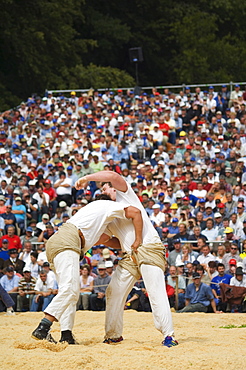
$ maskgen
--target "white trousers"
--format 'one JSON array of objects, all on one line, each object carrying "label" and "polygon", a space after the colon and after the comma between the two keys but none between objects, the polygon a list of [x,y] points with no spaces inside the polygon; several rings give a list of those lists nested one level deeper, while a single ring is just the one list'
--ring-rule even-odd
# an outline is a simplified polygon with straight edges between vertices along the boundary
[{"label": "white trousers", "polygon": [[61,331],[70,330],[72,331],[74,324],[75,315],[76,311],[76,306],[79,296],[80,289],[79,272],[79,254],[71,250],[65,250],[60,253],[54,258],[54,262],[55,272],[59,289],[58,288],[58,293],[44,311],[46,313],[56,318],[60,323]]},{"label": "white trousers", "polygon": [[[106,310],[105,333],[105,339],[112,338],[118,338],[122,336],[123,328],[123,316],[125,303],[128,295],[135,284],[136,280],[132,274],[118,265],[112,277],[111,281],[106,291]],[[171,311],[166,291],[164,274],[162,269],[156,266],[150,265],[142,264],[140,268],[143,280],[149,297],[156,329],[162,333],[164,338],[167,336],[171,336],[174,334]]]}]

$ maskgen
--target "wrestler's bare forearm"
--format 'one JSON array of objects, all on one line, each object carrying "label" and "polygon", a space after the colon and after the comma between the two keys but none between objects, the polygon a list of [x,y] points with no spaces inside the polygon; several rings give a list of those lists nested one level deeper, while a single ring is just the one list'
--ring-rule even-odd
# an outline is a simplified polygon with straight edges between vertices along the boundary
[{"label": "wrestler's bare forearm", "polygon": [[118,239],[119,238],[113,237],[105,243],[106,246],[111,248],[119,250],[121,249],[121,245]]},{"label": "wrestler's bare forearm", "polygon": [[76,181],[75,186],[77,190],[81,189],[85,187],[89,181],[107,182],[111,182],[112,186],[116,189],[120,191],[125,192],[127,191],[127,185],[125,180],[118,174],[112,171],[99,171],[99,172],[92,174],[87,175],[83,177]]},{"label": "wrestler's bare forearm", "polygon": [[96,245],[98,245],[102,244],[108,247],[115,249],[121,249],[121,245],[117,237],[110,236],[106,234],[102,234],[100,238],[97,242]]},{"label": "wrestler's bare forearm", "polygon": [[137,251],[138,246],[142,243],[143,227],[143,221],[141,211],[137,208],[132,206],[128,206],[130,207],[125,208],[125,214],[127,218],[131,218],[132,220],[135,232],[135,240],[132,246],[131,246],[134,251]]}]

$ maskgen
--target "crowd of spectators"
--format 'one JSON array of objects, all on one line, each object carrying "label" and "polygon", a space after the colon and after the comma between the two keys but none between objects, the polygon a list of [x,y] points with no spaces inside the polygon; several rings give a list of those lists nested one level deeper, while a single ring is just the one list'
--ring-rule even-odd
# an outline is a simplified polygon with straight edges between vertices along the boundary
[{"label": "crowd of spectators", "polygon": [[[211,85],[206,92],[197,87],[193,91],[188,87],[176,93],[166,89],[158,91],[154,87],[150,93],[142,91],[140,95],[135,95],[134,91],[110,90],[100,93],[96,90],[91,90],[78,96],[73,90],[69,97],[55,96],[49,91],[44,97],[33,96],[16,108],[0,114],[0,261],[1,285],[13,296],[16,311],[45,309],[59,288],[46,258],[45,243],[70,217],[100,194],[100,184],[91,182],[85,190],[76,191],[74,186],[77,179],[88,174],[103,170],[114,171],[122,175],[131,186],[143,205],[167,250],[166,254],[168,265],[166,270],[167,290],[171,305],[175,305],[175,290],[178,283],[178,307],[180,311],[195,310],[202,311],[215,310],[243,311],[245,293],[241,293],[241,304],[225,304],[219,283],[246,289],[246,160],[246,92],[237,84],[231,93],[224,84],[217,92]],[[109,251],[101,246],[94,246],[81,263],[81,294],[77,309],[105,310],[105,290],[121,256],[120,252]],[[127,299],[126,307],[149,311],[148,295],[142,282],[138,282]]]}]

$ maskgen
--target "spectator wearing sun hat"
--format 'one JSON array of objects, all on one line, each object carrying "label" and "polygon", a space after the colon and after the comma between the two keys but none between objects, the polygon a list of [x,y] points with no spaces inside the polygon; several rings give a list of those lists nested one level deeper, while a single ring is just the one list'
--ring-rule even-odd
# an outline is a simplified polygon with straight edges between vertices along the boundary
[{"label": "spectator wearing sun hat", "polygon": [[172,217],[177,217],[178,213],[178,211],[177,213],[179,207],[177,203],[172,203],[174,204],[171,204],[170,208]]}]

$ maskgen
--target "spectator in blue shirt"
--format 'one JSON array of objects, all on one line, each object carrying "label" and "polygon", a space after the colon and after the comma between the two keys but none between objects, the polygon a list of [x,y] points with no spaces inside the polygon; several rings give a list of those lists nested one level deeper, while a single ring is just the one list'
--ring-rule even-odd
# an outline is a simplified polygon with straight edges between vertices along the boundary
[{"label": "spectator in blue shirt", "polygon": [[92,247],[92,256],[90,258],[90,262],[92,267],[92,271],[97,274],[97,268],[99,261],[101,261],[103,259],[102,254],[102,250],[99,245]]},{"label": "spectator in blue shirt", "polygon": [[179,231],[178,222],[179,221],[178,218],[174,217],[175,218],[172,218],[171,222],[172,222],[170,226],[168,227],[169,233],[168,232],[168,237],[171,238],[175,235],[178,234]]},{"label": "spectator in blue shirt", "polygon": [[6,212],[1,214],[0,216],[3,218],[5,226],[4,227],[4,233],[8,234],[7,233],[7,230],[9,225],[11,225],[15,226],[16,224],[16,218],[14,214],[12,212],[12,207],[9,203],[9,205],[6,205]]},{"label": "spectator in blue shirt", "polygon": [[179,312],[207,312],[209,305],[210,305],[210,303],[215,314],[216,312],[216,306],[211,288],[207,285],[203,283],[201,283],[201,277],[199,273],[194,271],[193,276],[193,283],[192,283],[188,285],[185,293],[186,305],[182,310],[178,311]]},{"label": "spectator in blue shirt", "polygon": [[26,207],[22,204],[22,200],[21,197],[16,197],[15,199],[16,205],[13,205],[12,208],[12,213],[14,214],[18,225],[22,232],[24,230],[26,214]]},{"label": "spectator in blue shirt", "polygon": [[14,315],[13,307],[14,303],[14,302],[10,296],[6,291],[0,284],[0,298],[1,296],[0,305],[0,312],[4,311],[6,306],[7,309],[7,315]]},{"label": "spectator in blue shirt", "polygon": [[118,145],[117,148],[118,149],[114,152],[112,157],[116,165],[117,163],[121,168],[122,171],[125,168],[127,168],[127,161],[129,160],[129,156],[128,153],[124,152],[123,149],[122,145]]},{"label": "spectator in blue shirt", "polygon": [[7,239],[3,239],[2,242],[2,248],[0,250],[0,259],[2,259],[4,261],[8,260],[9,258],[8,248],[9,242]]},{"label": "spectator in blue shirt", "polygon": [[218,275],[214,277],[210,282],[215,284],[211,284],[211,288],[214,296],[217,309],[226,313],[227,303],[221,301],[220,285],[219,284],[221,283],[230,284],[231,275],[227,274],[225,274],[225,267],[223,263],[219,263],[217,267],[218,273]]},{"label": "spectator in blue shirt", "polygon": [[14,268],[13,266],[9,266],[5,268],[6,274],[0,279],[0,283],[2,286],[7,292],[11,297],[15,303],[15,305],[16,307],[18,291],[18,286],[20,278],[19,276],[15,275]]}]

